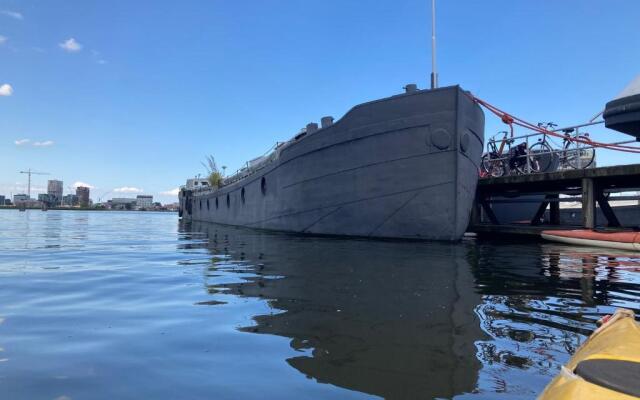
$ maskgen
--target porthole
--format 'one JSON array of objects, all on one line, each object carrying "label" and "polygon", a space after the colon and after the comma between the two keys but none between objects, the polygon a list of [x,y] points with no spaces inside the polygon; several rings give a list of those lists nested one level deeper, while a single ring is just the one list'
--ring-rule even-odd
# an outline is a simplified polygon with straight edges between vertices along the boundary
[{"label": "porthole", "polygon": [[266,195],[266,180],[264,176],[261,179],[261,191],[263,195]]},{"label": "porthole", "polygon": [[218,209],[219,206],[218,197],[216,197],[215,202],[216,209]]},{"label": "porthole", "polygon": [[245,202],[245,190],[244,186],[241,190],[241,200],[244,205]]},{"label": "porthole", "polygon": [[208,198],[206,202],[207,208],[208,211],[210,208],[209,200]]},{"label": "porthole", "polygon": [[227,206],[229,209],[230,205],[230,196],[228,193],[226,199]]}]

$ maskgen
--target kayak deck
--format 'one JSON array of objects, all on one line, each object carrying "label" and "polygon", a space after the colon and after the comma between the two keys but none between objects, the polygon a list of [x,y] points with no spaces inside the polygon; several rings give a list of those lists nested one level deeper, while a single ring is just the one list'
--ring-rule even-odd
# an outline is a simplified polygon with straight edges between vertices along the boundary
[{"label": "kayak deck", "polygon": [[569,244],[595,246],[598,247],[606,247],[634,251],[640,251],[640,232],[632,231],[620,231],[604,232],[585,229],[578,229],[574,230],[546,230],[541,232],[541,237],[547,240]]},{"label": "kayak deck", "polygon": [[552,399],[629,399],[640,397],[640,325],[635,321],[635,317],[632,311],[620,308],[616,313],[605,321],[601,327],[594,331],[542,393],[539,399],[543,400]]}]

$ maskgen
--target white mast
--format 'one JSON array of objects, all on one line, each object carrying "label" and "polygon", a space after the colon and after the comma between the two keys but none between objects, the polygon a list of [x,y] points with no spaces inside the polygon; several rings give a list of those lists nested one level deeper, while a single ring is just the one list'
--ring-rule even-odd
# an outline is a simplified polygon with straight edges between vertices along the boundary
[{"label": "white mast", "polygon": [[431,39],[432,45],[432,62],[431,85],[431,89],[434,89],[438,87],[438,76],[436,66],[436,20],[435,13],[436,15],[435,4],[435,0],[432,0],[432,35]]}]

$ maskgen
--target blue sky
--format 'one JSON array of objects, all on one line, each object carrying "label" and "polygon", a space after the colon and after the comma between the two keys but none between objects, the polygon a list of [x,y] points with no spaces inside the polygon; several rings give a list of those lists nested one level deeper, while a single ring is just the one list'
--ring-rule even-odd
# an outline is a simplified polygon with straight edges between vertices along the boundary
[{"label": "blue sky", "polygon": [[[425,88],[430,70],[430,0],[222,1],[56,1],[0,0],[0,95],[0,183],[0,195],[23,191],[27,178],[17,172],[29,167],[52,174],[34,178],[35,189],[46,187],[46,178],[63,178],[66,187],[80,181],[94,186],[91,197],[134,196],[136,188],[165,202],[175,198],[163,194],[181,185],[186,178],[205,171],[199,163],[210,153],[230,171],[325,115],[342,116],[352,105],[401,92],[403,86],[412,81]],[[441,85],[459,84],[484,99],[530,121],[553,121],[563,125],[587,121],[640,72],[640,0],[438,1],[438,60]],[[598,164],[640,162],[629,155],[601,153]],[[591,136],[606,141],[626,138],[603,128],[594,128]],[[492,134],[504,127],[488,117],[486,132]]]}]

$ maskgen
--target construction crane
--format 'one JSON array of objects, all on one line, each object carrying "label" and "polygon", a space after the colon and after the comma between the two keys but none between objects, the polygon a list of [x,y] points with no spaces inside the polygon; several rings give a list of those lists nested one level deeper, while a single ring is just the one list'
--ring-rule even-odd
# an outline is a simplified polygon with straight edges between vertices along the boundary
[{"label": "construction crane", "polygon": [[110,190],[106,192],[101,195],[98,199],[98,203],[102,203],[102,198],[104,198],[104,197],[114,191],[112,190]]},{"label": "construction crane", "polygon": [[31,175],[49,175],[49,173],[32,171],[30,167],[27,171],[18,171],[22,174],[27,174],[28,176],[28,198],[31,199]]}]

